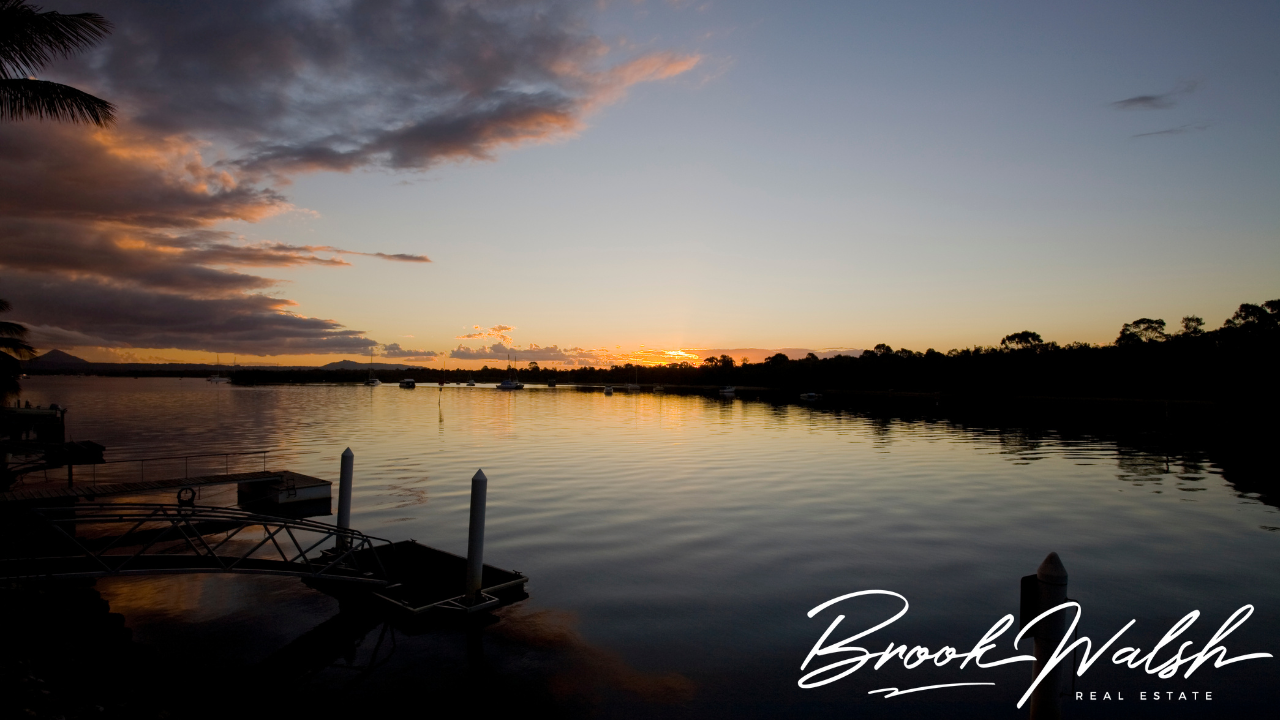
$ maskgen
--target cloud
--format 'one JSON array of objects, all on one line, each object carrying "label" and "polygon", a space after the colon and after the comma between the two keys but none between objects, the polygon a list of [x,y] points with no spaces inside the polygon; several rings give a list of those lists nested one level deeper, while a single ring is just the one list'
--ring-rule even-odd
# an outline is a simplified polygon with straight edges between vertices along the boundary
[{"label": "cloud", "polygon": [[0,294],[14,304],[14,320],[49,329],[39,341],[46,346],[88,346],[90,336],[102,347],[158,347],[235,352],[349,351],[373,344],[335,321],[306,318],[291,311],[292,302],[261,294],[278,286],[277,281],[247,270],[256,268],[302,266],[338,267],[348,265],[341,248],[246,241],[235,233],[210,227],[222,220],[255,221],[291,209],[280,194],[245,182],[235,173],[218,169],[205,160],[200,142],[164,137],[152,143],[128,129],[111,133],[43,123],[7,123],[0,127],[0,265],[4,270]]},{"label": "cloud", "polygon": [[461,345],[449,352],[449,358],[468,360],[505,359],[509,356],[517,356],[520,361],[561,362],[568,364],[583,364],[579,361],[594,361],[600,358],[596,352],[577,347],[562,349],[555,345],[544,347],[532,344],[525,348],[495,343],[487,347],[483,346],[475,349]]},{"label": "cloud", "polygon": [[[428,263],[432,261],[424,255],[408,254],[402,253],[390,254],[377,252],[375,253],[352,253],[355,254],[364,255],[381,258],[386,260],[403,262],[418,263]],[[338,251],[341,252],[354,252],[352,251]]]},{"label": "cloud", "polygon": [[28,340],[34,347],[44,349],[82,347],[89,347],[108,348],[122,345],[117,341],[111,341],[95,335],[47,325],[28,326]]},{"label": "cloud", "polygon": [[[492,159],[503,148],[567,138],[582,129],[588,114],[623,97],[630,86],[684,74],[699,63],[698,56],[663,52],[626,56],[587,28],[591,2],[544,0],[518,3],[448,0],[245,0],[115,3],[105,10],[92,0],[64,0],[59,12],[103,11],[116,29],[95,52],[51,66],[49,75],[119,104],[123,121],[110,132],[41,122],[0,124],[0,296],[12,300],[17,320],[49,329],[46,338],[99,339],[105,347],[160,347],[264,354],[360,351],[377,343],[335,320],[304,317],[289,300],[274,296],[281,284],[255,269],[307,266],[339,270],[357,255],[408,263],[430,263],[426,255],[252,241],[226,229],[228,222],[250,223],[294,211],[283,191],[296,173],[381,168],[419,172],[443,162]],[[511,344],[509,329],[491,330],[496,341]]]},{"label": "cloud", "polygon": [[1212,127],[1212,123],[1192,123],[1163,130],[1136,134],[1130,137],[1136,138],[1167,135],[1175,135],[1203,131]]},{"label": "cloud", "polygon": [[431,360],[440,355],[440,353],[430,350],[423,350],[403,349],[399,343],[392,343],[382,346],[382,356],[389,358],[396,358],[426,360]]},{"label": "cloud", "polygon": [[1154,110],[1169,109],[1176,106],[1181,96],[1193,93],[1199,85],[1198,81],[1192,80],[1181,81],[1173,90],[1163,94],[1153,95],[1140,95],[1110,103],[1112,107],[1119,110]]},{"label": "cloud", "polygon": [[262,355],[363,352],[376,343],[364,337],[362,331],[348,329],[334,320],[307,317],[291,312],[294,302],[257,293],[229,293],[221,296],[201,297],[136,285],[123,285],[90,276],[76,277],[9,271],[0,284],[0,295],[11,301],[16,321],[38,316],[42,320],[29,323],[102,339],[102,345],[141,348],[167,348]]},{"label": "cloud", "polygon": [[512,326],[500,325],[496,325],[487,329],[475,324],[473,328],[475,332],[458,336],[454,339],[475,339],[491,337],[499,340],[500,342],[509,344],[513,342],[512,337],[508,334],[516,329]]},{"label": "cloud", "polygon": [[586,28],[592,2],[551,0],[516,3],[462,2],[455,0],[357,0],[323,3],[300,0],[173,0],[163,3],[122,4],[110,10],[117,29],[91,67],[78,66],[80,77],[132,112],[139,123],[164,133],[191,132],[221,136],[243,150],[230,163],[253,172],[283,174],[325,170],[348,171],[367,166],[420,170],[444,161],[491,159],[500,148],[563,138],[581,130],[587,113],[621,98],[631,85],[670,78],[694,68],[701,59],[695,55],[658,51],[618,61],[610,45]]}]

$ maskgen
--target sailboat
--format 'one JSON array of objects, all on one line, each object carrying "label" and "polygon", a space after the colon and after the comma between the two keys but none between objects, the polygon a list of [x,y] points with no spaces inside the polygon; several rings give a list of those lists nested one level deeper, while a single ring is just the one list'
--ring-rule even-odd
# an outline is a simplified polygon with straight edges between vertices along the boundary
[{"label": "sailboat", "polygon": [[640,386],[638,383],[638,366],[635,370],[635,383],[627,383],[625,387],[628,392],[637,392],[640,390]]},{"label": "sailboat", "polygon": [[510,356],[508,356],[508,365],[509,377],[498,384],[497,389],[502,390],[516,390],[523,389],[524,385],[516,380],[515,371],[510,362]]},{"label": "sailboat", "polygon": [[374,351],[371,347],[370,363],[370,367],[368,379],[364,383],[364,385],[373,387],[376,386],[380,386],[382,383],[375,375],[373,368]]},{"label": "sailboat", "polygon": [[[207,382],[215,383],[216,384],[228,382],[228,378],[223,376],[220,371],[217,371],[207,379]],[[220,369],[220,355],[216,355],[216,362],[215,367]]]}]

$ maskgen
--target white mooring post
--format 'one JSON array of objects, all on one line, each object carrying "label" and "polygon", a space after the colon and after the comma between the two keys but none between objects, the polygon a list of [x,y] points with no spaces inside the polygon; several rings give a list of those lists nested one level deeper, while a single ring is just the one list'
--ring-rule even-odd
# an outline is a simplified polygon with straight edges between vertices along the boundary
[{"label": "white mooring post", "polygon": [[[337,527],[345,529],[350,529],[350,517],[353,476],[354,455],[349,447],[341,454],[341,464],[337,519]],[[348,539],[344,536],[339,536],[337,544],[338,548],[342,550],[348,549]]]},{"label": "white mooring post", "polygon": [[469,601],[476,602],[480,600],[482,583],[484,531],[487,489],[487,478],[481,469],[472,478],[466,578],[466,596]]}]

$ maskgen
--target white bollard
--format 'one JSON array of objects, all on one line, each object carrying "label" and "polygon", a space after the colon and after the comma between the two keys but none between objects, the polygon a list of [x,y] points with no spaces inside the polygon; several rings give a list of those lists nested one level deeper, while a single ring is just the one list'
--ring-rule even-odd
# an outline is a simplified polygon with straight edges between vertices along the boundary
[{"label": "white bollard", "polygon": [[[341,464],[337,519],[337,527],[345,529],[350,529],[350,518],[353,475],[354,454],[349,447],[341,454]],[[339,536],[337,545],[339,549],[344,550],[349,548],[348,539],[344,536]]]},{"label": "white bollard", "polygon": [[[1029,704],[1031,720],[1058,720],[1061,716],[1061,697],[1072,666],[1059,663],[1033,692]],[[1056,552],[1051,552],[1037,569],[1036,578],[1038,613],[1066,602],[1068,574]],[[1068,612],[1060,611],[1046,618],[1034,628],[1033,653],[1035,659],[1031,678],[1037,678],[1066,633],[1068,622]]]},{"label": "white bollard", "polygon": [[472,478],[466,578],[465,586],[467,599],[472,602],[478,601],[481,596],[483,560],[484,529],[487,491],[487,478],[481,469]]}]

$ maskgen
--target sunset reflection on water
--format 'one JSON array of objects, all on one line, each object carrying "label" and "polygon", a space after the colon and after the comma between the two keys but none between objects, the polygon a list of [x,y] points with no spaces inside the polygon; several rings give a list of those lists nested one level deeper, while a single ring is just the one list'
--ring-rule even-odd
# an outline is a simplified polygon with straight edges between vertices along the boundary
[{"label": "sunset reflection on water", "polygon": [[[486,668],[512,687],[541,688],[551,706],[618,716],[671,715],[741,717],[793,712],[890,718],[945,706],[953,717],[1009,713],[1027,683],[1027,666],[990,672],[997,688],[881,699],[866,692],[916,679],[898,672],[866,670],[818,691],[797,689],[798,666],[826,624],[806,618],[805,611],[835,596],[867,588],[889,588],[911,598],[911,613],[883,635],[883,641],[970,644],[1003,613],[1018,613],[1018,578],[1032,572],[1050,549],[1059,552],[1070,573],[1070,592],[1085,608],[1081,634],[1106,637],[1136,617],[1134,636],[1149,644],[1192,608],[1205,616],[1193,633],[1201,642],[1234,609],[1249,602],[1259,610],[1234,640],[1233,652],[1274,651],[1280,628],[1280,581],[1269,571],[1280,558],[1277,509],[1237,492],[1212,458],[1193,449],[1165,455],[1119,445],[1112,440],[1014,428],[987,429],[695,396],[585,392],[569,387],[502,393],[489,388],[305,386],[243,388],[169,379],[35,378],[28,388],[33,401],[68,404],[70,433],[108,446],[108,458],[250,449],[278,450],[291,470],[336,481],[339,453],[349,445],[357,456],[352,525],[370,534],[465,553],[469,477],[481,466],[490,479],[486,562],[528,573],[530,597],[485,631]],[[206,576],[101,579],[97,587],[143,641],[174,653],[195,642],[217,642],[219,658],[264,658],[337,613],[336,602],[289,579]],[[400,637],[397,654],[361,679],[361,694],[380,687],[390,695],[414,672],[453,678],[467,641],[447,633]],[[1256,682],[1276,674],[1265,661],[1200,672],[1185,685],[1220,689],[1224,701],[1270,702],[1274,693]],[[1097,667],[1090,676],[1115,687],[1135,687],[1142,678]],[[583,663],[596,668],[589,682],[569,682]],[[525,632],[554,620],[557,632]],[[1203,706],[1175,711],[1209,718]]]}]

